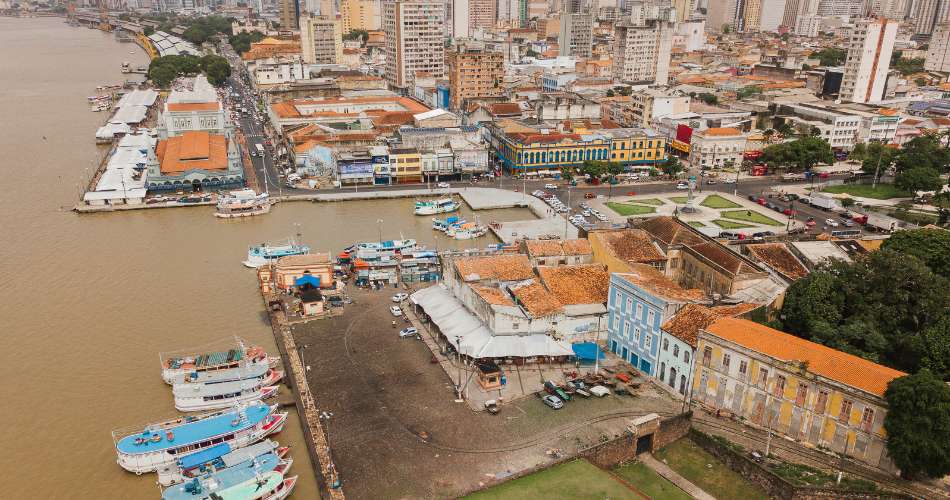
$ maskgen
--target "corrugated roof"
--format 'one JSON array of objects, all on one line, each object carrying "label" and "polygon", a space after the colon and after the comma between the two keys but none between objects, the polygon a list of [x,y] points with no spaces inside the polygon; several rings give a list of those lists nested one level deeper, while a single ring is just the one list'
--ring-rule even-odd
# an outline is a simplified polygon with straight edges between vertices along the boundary
[{"label": "corrugated roof", "polygon": [[709,128],[698,132],[705,136],[730,136],[741,135],[742,133],[739,129],[733,128]]},{"label": "corrugated roof", "polygon": [[533,257],[561,256],[562,255],[588,255],[592,253],[591,247],[589,241],[585,239],[574,239],[564,240],[557,239],[553,240],[525,240],[525,246],[528,254]]},{"label": "corrugated roof", "polygon": [[277,260],[277,267],[279,268],[285,266],[312,266],[327,265],[331,264],[331,258],[329,253],[309,253],[311,254],[293,255],[282,257]]},{"label": "corrugated roof", "polygon": [[464,281],[494,280],[509,281],[520,281],[533,278],[534,274],[526,255],[520,254],[506,255],[478,256],[456,258],[453,263]]},{"label": "corrugated roof", "polygon": [[514,303],[508,294],[496,287],[492,287],[476,285],[472,285],[471,287],[473,291],[489,304],[493,305],[514,306]]},{"label": "corrugated roof", "polygon": [[906,375],[906,373],[880,365],[856,356],[782,332],[748,320],[731,318],[721,318],[708,326],[705,331],[713,335],[782,361],[791,362],[806,362],[808,371],[849,386],[854,387],[882,397],[891,380]]},{"label": "corrugated roof", "polygon": [[615,231],[597,231],[590,233],[587,237],[599,240],[604,248],[618,259],[629,262],[642,263],[665,261],[666,257],[653,243],[648,232],[638,229],[624,229]]},{"label": "corrugated roof", "polygon": [[589,264],[585,265],[563,266],[538,266],[538,273],[547,289],[563,304],[567,305],[590,304],[601,304],[606,303],[609,289],[609,276],[604,266],[597,264]]}]

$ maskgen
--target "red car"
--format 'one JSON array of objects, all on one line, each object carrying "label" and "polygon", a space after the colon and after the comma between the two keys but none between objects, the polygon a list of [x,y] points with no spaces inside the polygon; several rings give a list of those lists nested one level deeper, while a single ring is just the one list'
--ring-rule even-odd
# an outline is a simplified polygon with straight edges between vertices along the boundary
[{"label": "red car", "polygon": [[812,220],[811,218],[805,222],[805,225],[810,228],[815,226],[816,224],[816,223],[813,218]]},{"label": "red car", "polygon": [[767,202],[765,198],[761,198],[760,196],[757,201],[758,204],[763,206],[766,205]]},{"label": "red car", "polygon": [[797,212],[795,210],[788,208],[787,208],[783,210],[782,213],[787,216],[790,217],[794,216]]}]

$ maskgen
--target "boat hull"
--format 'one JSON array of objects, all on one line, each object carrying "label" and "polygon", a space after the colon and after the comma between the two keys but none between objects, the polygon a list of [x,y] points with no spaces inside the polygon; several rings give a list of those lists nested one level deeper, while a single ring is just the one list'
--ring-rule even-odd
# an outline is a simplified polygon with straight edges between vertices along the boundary
[{"label": "boat hull", "polygon": [[241,403],[270,398],[276,396],[278,392],[278,387],[274,386],[270,386],[244,392],[231,398],[225,398],[207,401],[200,397],[175,397],[175,406],[179,411],[188,412],[205,411],[219,409],[228,408]]},{"label": "boat hull", "polygon": [[216,211],[214,214],[215,217],[228,219],[229,218],[237,218],[263,215],[269,213],[272,204],[268,204],[262,205],[252,210],[239,212],[221,211]]}]

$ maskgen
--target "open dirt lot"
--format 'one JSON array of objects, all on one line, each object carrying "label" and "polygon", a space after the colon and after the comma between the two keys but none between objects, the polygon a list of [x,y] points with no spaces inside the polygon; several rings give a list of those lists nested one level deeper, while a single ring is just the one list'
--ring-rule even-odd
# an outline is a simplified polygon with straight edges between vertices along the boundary
[{"label": "open dirt lot", "polygon": [[431,363],[432,353],[419,339],[398,339],[397,330],[407,326],[400,318],[394,330],[389,309],[394,288],[378,291],[348,290],[354,301],[341,316],[294,326],[294,334],[305,364],[309,366],[309,383],[319,410],[332,413],[327,426],[333,458],[342,477],[344,490],[349,498],[450,498],[517,471],[553,460],[546,452],[556,448],[568,453],[621,433],[628,418],[652,412],[669,415],[680,407],[664,393],[655,392],[648,384],[637,397],[621,396],[575,400],[556,411],[544,406],[538,398],[528,397],[503,406],[500,415],[473,412],[465,403],[455,403],[452,382],[438,364]]}]

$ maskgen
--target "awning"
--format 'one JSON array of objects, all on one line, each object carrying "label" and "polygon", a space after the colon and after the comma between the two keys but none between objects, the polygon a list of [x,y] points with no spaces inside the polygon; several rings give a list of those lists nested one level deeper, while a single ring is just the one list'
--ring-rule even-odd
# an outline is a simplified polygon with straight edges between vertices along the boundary
[{"label": "awning", "polygon": [[222,443],[201,451],[187,455],[178,460],[181,468],[188,469],[218,458],[230,452],[231,449],[228,443]]},{"label": "awning", "polygon": [[595,360],[595,356],[600,359],[604,359],[605,355],[602,349],[596,344],[592,342],[588,342],[584,343],[580,343],[572,344],[572,349],[578,359],[583,360],[588,360],[592,361]]},{"label": "awning", "polygon": [[315,287],[320,287],[320,278],[312,275],[308,274],[294,280],[294,286],[297,287],[307,284],[311,285]]}]

